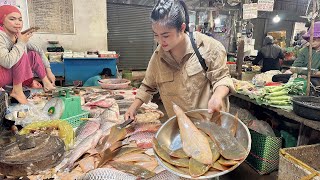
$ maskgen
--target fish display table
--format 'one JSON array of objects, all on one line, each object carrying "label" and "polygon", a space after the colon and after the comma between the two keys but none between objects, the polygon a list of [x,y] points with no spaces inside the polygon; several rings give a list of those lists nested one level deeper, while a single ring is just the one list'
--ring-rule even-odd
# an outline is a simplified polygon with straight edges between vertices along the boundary
[{"label": "fish display table", "polygon": [[238,94],[234,94],[230,97],[230,101],[236,103],[237,105],[240,101],[244,101],[259,106],[265,110],[270,112],[270,111],[275,113],[280,116],[287,118],[296,122],[300,123],[298,140],[297,145],[298,146],[307,144],[308,138],[306,134],[307,132],[313,129],[317,131],[320,131],[320,121],[315,121],[301,117],[297,115],[292,111],[285,111],[285,110],[272,107],[264,105],[260,105],[254,100],[249,98],[248,96],[240,94],[236,93]]}]

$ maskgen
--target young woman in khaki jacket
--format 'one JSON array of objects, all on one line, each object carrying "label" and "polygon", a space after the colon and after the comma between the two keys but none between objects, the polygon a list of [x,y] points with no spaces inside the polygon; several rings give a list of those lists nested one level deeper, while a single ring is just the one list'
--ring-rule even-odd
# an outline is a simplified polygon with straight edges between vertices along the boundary
[{"label": "young woman in khaki jacket", "polygon": [[201,65],[190,40],[189,35],[189,17],[186,5],[183,1],[177,0],[159,0],[151,13],[152,27],[155,39],[159,45],[151,57],[148,67],[146,71],[146,75],[137,93],[134,101],[125,114],[125,119],[131,118],[135,118],[136,110],[144,103],[148,103],[151,99],[153,95],[159,92],[168,116],[171,117],[175,115],[172,108],[172,101],[186,111],[196,109],[209,109],[209,113],[222,110],[227,112],[229,106],[228,95],[234,88],[226,64],[227,56],[226,51],[222,44],[214,39],[198,32],[193,32],[196,45],[202,57],[205,61],[206,71]]}]

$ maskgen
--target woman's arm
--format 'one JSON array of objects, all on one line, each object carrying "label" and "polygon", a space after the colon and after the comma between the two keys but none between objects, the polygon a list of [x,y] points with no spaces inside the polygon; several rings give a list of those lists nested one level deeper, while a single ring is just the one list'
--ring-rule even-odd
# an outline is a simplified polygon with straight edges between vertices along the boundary
[{"label": "woman's arm", "polygon": [[21,58],[25,50],[26,43],[22,42],[24,41],[19,41],[15,44],[13,45],[11,50],[8,49],[8,47],[7,43],[9,40],[4,37],[1,32],[0,37],[0,66],[1,66],[8,69],[12,68]]},{"label": "woman's arm", "polygon": [[50,63],[43,50],[34,44],[33,44],[29,42],[28,44],[27,42],[27,50],[30,51],[34,51],[38,52],[41,57],[43,63],[46,68],[50,68]]},{"label": "woman's arm", "polygon": [[125,114],[125,118],[126,120],[129,118],[134,119],[137,110],[143,103],[147,103],[150,102],[154,94],[156,94],[158,91],[156,83],[155,73],[156,71],[155,63],[158,57],[159,56],[154,53],[152,56],[147,68],[145,77],[141,85],[138,90],[134,101],[129,108]]},{"label": "woman's arm", "polygon": [[226,97],[232,92],[235,92],[233,82],[231,78],[230,77],[229,70],[226,64],[227,60],[227,56],[226,51],[224,47],[221,43],[217,41],[213,43],[213,50],[212,57],[208,57],[211,58],[210,62],[207,62],[208,67],[207,76],[211,83],[213,88],[213,93],[209,101],[208,102],[208,106],[209,112],[218,111],[220,111],[222,107]]}]

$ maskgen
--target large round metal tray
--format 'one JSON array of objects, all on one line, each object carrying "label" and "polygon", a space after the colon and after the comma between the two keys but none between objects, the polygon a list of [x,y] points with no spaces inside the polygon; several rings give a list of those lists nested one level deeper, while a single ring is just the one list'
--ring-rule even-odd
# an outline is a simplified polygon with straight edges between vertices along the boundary
[{"label": "large round metal tray", "polygon": [[35,143],[36,147],[29,149],[24,150],[20,150],[17,142],[8,145],[0,149],[0,173],[7,176],[15,176],[17,177],[30,175],[39,173],[39,172],[53,167],[62,161],[65,150],[64,147],[64,143],[59,137],[46,135],[47,134],[42,134],[34,138]]},{"label": "large round metal tray", "polygon": [[[290,66],[290,71],[293,73],[301,74],[306,75],[308,74],[308,68],[306,67],[296,67],[292,66],[291,68]],[[316,69],[311,69],[311,75],[313,75],[317,73],[319,71]]]},{"label": "large round metal tray", "polygon": [[293,111],[298,115],[305,118],[313,120],[320,121],[320,97],[310,96],[296,96],[292,98],[293,106]]},{"label": "large round metal tray", "polygon": [[[161,126],[156,135],[156,139],[158,140],[159,144],[167,147],[172,150],[180,149],[182,147],[180,135],[179,128],[175,115],[173,117],[169,119]],[[251,147],[251,138],[249,130],[243,122],[237,118],[238,124],[238,128],[236,134],[236,138],[243,146],[247,151],[247,157],[250,151]],[[192,110],[185,113],[192,121],[197,120],[202,117],[198,115],[200,114],[204,115],[209,121],[212,116],[217,114],[209,114],[207,109],[198,109],[196,110]],[[237,165],[235,165],[227,170],[219,172],[210,172],[205,175],[201,176],[195,179],[204,179],[218,177],[222,175],[226,174],[230,172],[239,166],[246,158],[242,159]],[[192,178],[191,176],[179,173],[166,166],[161,158],[155,153],[156,158],[160,165],[169,171],[181,177],[188,178]],[[220,112],[222,116],[221,117],[222,124],[229,122],[234,122],[235,116],[225,112]]]}]

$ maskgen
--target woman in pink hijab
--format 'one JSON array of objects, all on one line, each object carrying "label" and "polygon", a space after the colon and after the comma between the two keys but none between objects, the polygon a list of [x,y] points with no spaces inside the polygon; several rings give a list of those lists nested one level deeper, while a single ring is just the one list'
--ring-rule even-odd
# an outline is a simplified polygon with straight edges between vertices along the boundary
[{"label": "woman in pink hijab", "polygon": [[0,6],[0,87],[13,84],[13,89],[9,96],[15,98],[18,102],[23,104],[27,103],[27,99],[23,92],[22,85],[23,82],[32,78],[33,78],[33,73],[36,73],[43,83],[43,87],[45,91],[49,91],[55,88],[54,86],[55,78],[51,70],[49,62],[44,53],[41,49],[34,45],[29,42],[29,40],[32,36],[33,32],[31,31],[24,34],[21,34],[23,24],[22,17],[20,11],[16,7],[8,5]]}]

